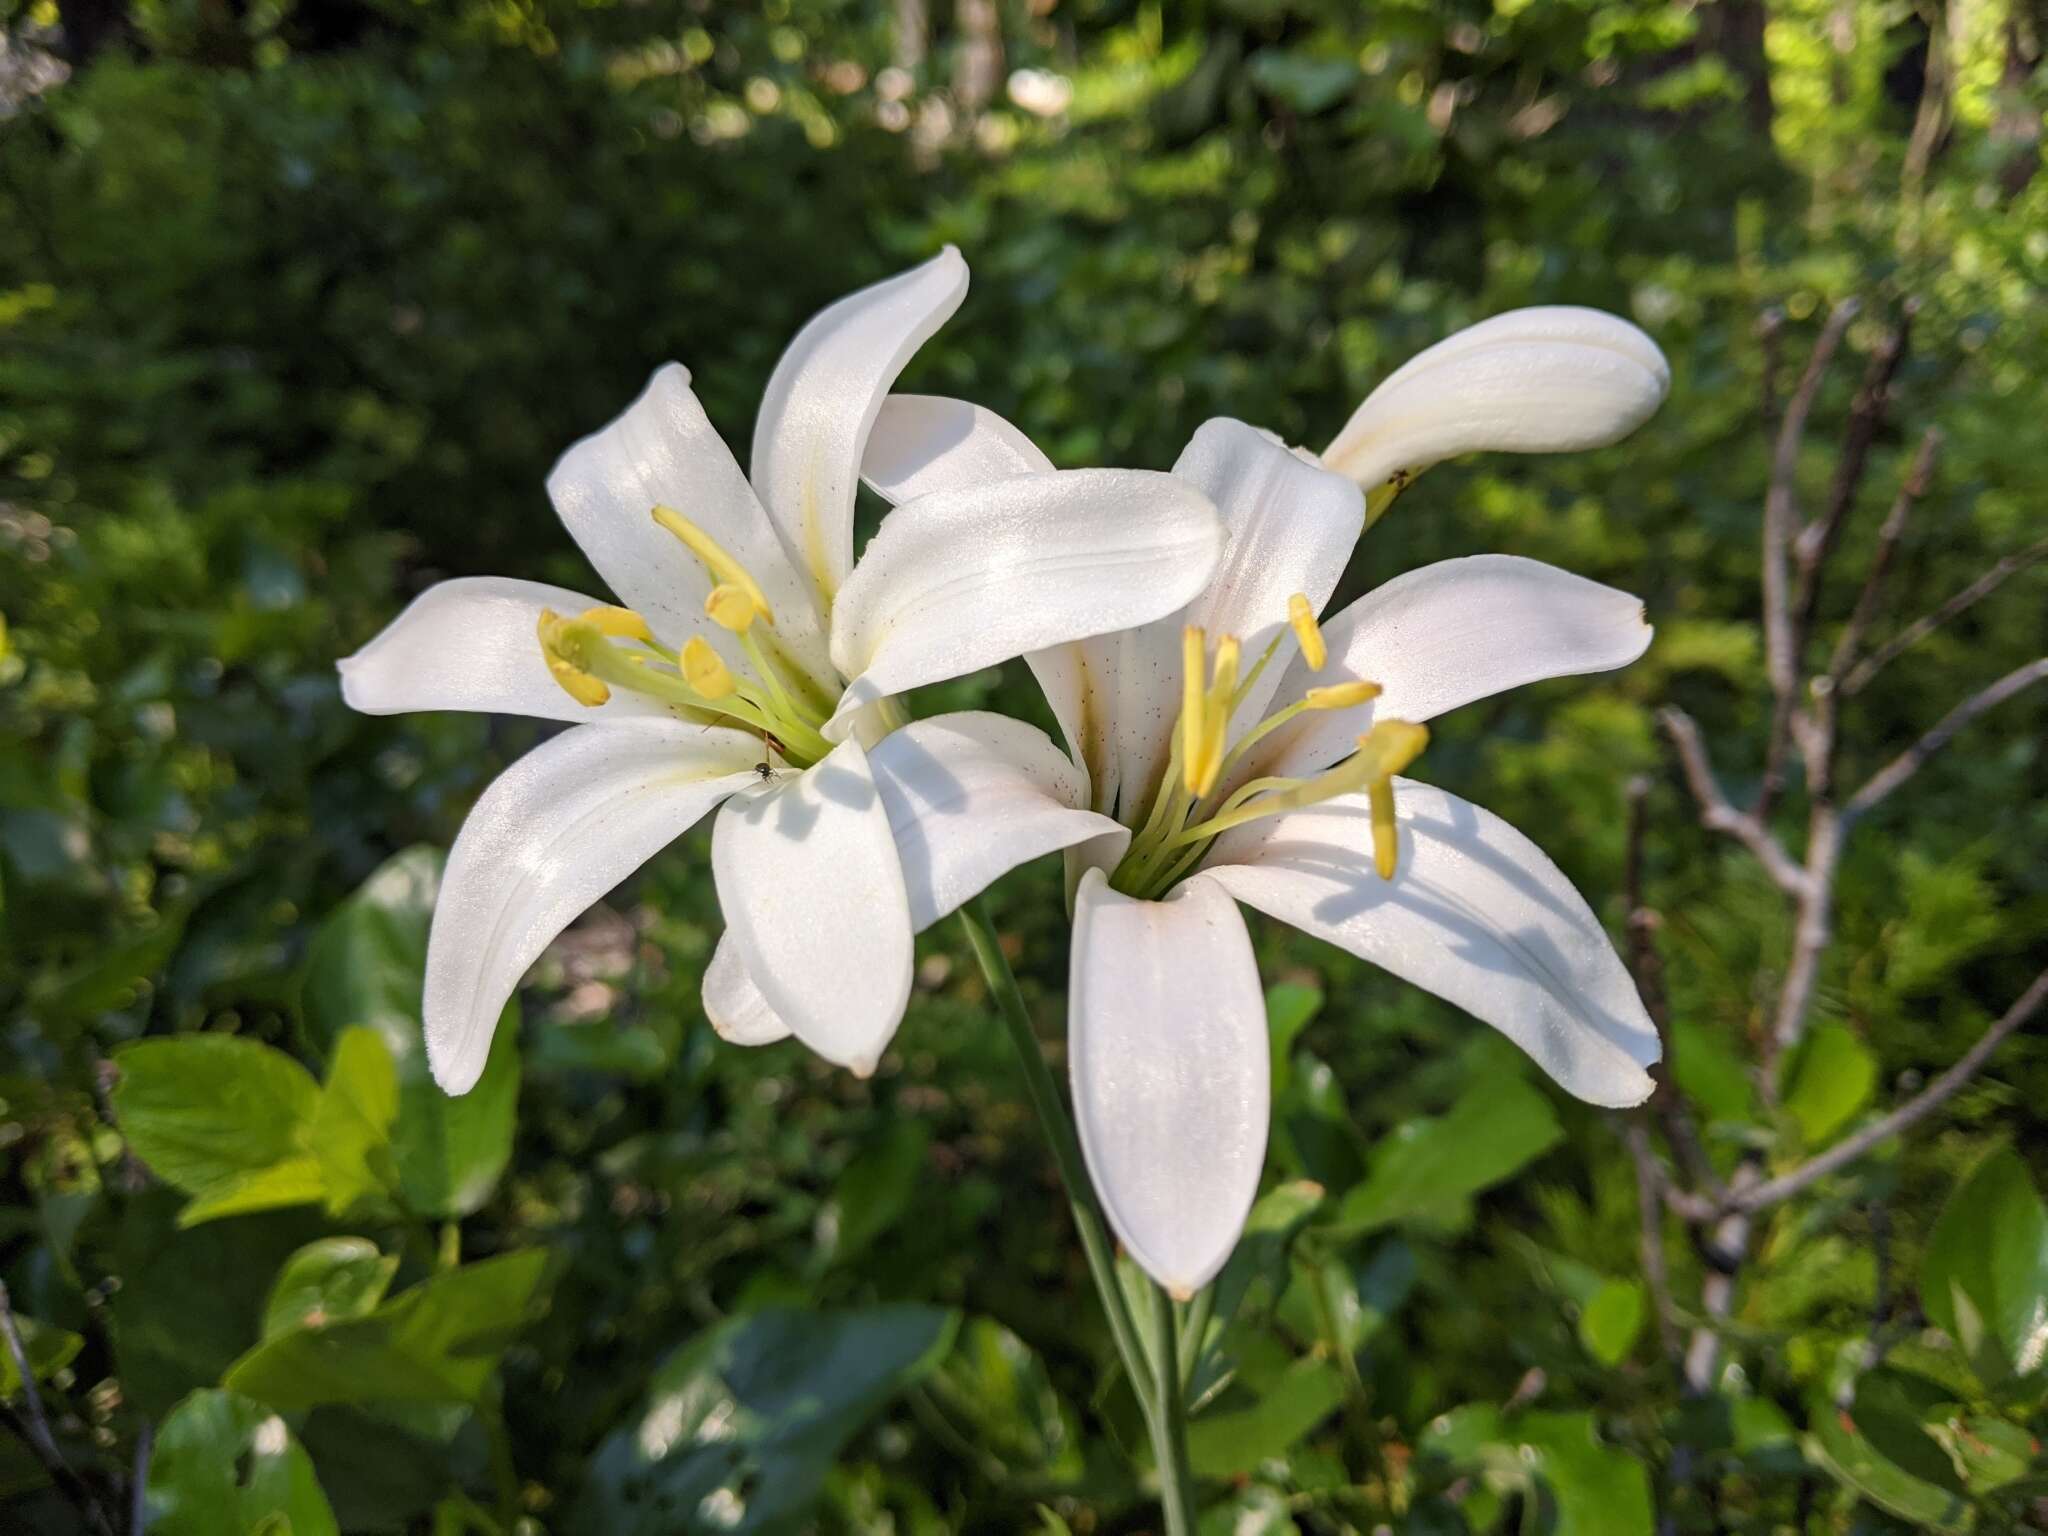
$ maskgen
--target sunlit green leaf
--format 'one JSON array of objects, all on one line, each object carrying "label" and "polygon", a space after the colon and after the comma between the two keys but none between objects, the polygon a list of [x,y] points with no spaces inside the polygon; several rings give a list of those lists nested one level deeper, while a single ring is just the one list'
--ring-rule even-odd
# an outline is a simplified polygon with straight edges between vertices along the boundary
[{"label": "sunlit green leaf", "polygon": [[323,1238],[295,1252],[279,1271],[264,1310],[263,1335],[266,1340],[302,1327],[320,1327],[361,1316],[375,1308],[382,1299],[397,1266],[397,1257],[382,1255],[374,1243],[359,1237]]},{"label": "sunlit green leaf", "polygon": [[1646,1318],[1646,1299],[1642,1286],[1635,1281],[1608,1280],[1601,1285],[1581,1310],[1578,1326],[1579,1339],[1592,1357],[1604,1365],[1613,1366],[1628,1356],[1641,1332]]},{"label": "sunlit green leaf", "polygon": [[1266,1459],[1279,1456],[1332,1412],[1344,1396],[1343,1379],[1337,1367],[1322,1359],[1302,1359],[1270,1390],[1251,1406],[1204,1413],[1188,1427],[1188,1449],[1193,1469],[1204,1477],[1227,1477],[1250,1472]]},{"label": "sunlit green leaf", "polygon": [[344,1030],[334,1049],[312,1128],[313,1149],[322,1171],[325,1201],[331,1214],[343,1215],[361,1202],[387,1200],[397,1185],[389,1138],[398,1109],[397,1078],[389,1052],[376,1032],[362,1026]]},{"label": "sunlit green leaf", "polygon": [[147,1495],[151,1536],[335,1536],[338,1526],[308,1456],[282,1419],[268,1407],[226,1391],[201,1390],[185,1398],[164,1421],[157,1434],[149,1465]]},{"label": "sunlit green leaf", "polygon": [[1920,1275],[1921,1300],[1929,1318],[1956,1340],[1982,1375],[1995,1382],[2010,1374],[2026,1375],[2048,1363],[2048,1216],[2025,1163],[2011,1149],[2001,1149],[1982,1161],[1946,1203],[1927,1242]]},{"label": "sunlit green leaf", "polygon": [[1802,1137],[1810,1146],[1825,1143],[1850,1120],[1869,1099],[1876,1082],[1877,1064],[1869,1049],[1850,1029],[1837,1023],[1826,1023],[1813,1030],[1801,1045],[1790,1068],[1783,1096],[1784,1108],[1797,1120]]},{"label": "sunlit green leaf", "polygon": [[1958,1532],[1970,1528],[1969,1506],[1954,1490],[1921,1480],[1879,1452],[1859,1430],[1850,1412],[1820,1398],[1810,1407],[1808,1444],[1809,1456],[1845,1486],[1887,1512],[1929,1531]]},{"label": "sunlit green leaf", "polygon": [[1363,1232],[1408,1219],[1440,1213],[1515,1173],[1553,1146],[1563,1135],[1548,1101],[1540,1091],[1517,1079],[1493,1079],[1474,1086],[1443,1116],[1417,1118],[1398,1127],[1375,1147],[1367,1179],[1347,1195],[1338,1212],[1338,1227],[1347,1232]]}]

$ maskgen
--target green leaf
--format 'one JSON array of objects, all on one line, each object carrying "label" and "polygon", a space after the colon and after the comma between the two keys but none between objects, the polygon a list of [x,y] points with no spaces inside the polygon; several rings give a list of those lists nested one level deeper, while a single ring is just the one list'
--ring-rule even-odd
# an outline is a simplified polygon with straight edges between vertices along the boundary
[{"label": "green leaf", "polygon": [[306,1326],[266,1339],[229,1368],[222,1384],[285,1412],[297,1412],[322,1404],[389,1402],[473,1403],[480,1397],[504,1349],[537,1308],[547,1253],[537,1249],[512,1253],[433,1276],[358,1317],[319,1326]]},{"label": "green leaf", "polygon": [[1970,1491],[1981,1495],[2006,1486],[2029,1474],[2038,1452],[2036,1440],[2026,1429],[2002,1419],[1981,1415],[1953,1416],[1927,1429],[1946,1452]]},{"label": "green leaf", "polygon": [[1971,1524],[1969,1507],[1956,1492],[1920,1479],[1882,1454],[1861,1431],[1850,1413],[1823,1399],[1816,1399],[1809,1410],[1808,1456],[1844,1486],[1885,1511],[1925,1529],[1941,1532],[1961,1532]]},{"label": "green leaf", "polygon": [[1956,1340],[1982,1377],[1992,1382],[2037,1371],[2048,1358],[2048,1216],[2024,1162],[2008,1147],[1986,1157],[1948,1201],[1930,1234],[1921,1268],[1921,1301],[1929,1318]]},{"label": "green leaf", "polygon": [[146,1491],[151,1536],[335,1536],[338,1527],[310,1460],[281,1417],[259,1403],[220,1390],[200,1390],[182,1400],[159,1428],[150,1462]]},{"label": "green leaf", "polygon": [[391,1150],[391,1130],[398,1111],[398,1083],[391,1056],[379,1035],[365,1027],[352,1027],[342,1033],[335,1048],[312,1128],[313,1149],[322,1169],[326,1205],[330,1213],[341,1216],[360,1204],[385,1205],[396,1187],[397,1176]]},{"label": "green leaf", "polygon": [[1801,1045],[1787,1073],[1783,1104],[1798,1124],[1803,1138],[1809,1146],[1822,1145],[1844,1126],[1869,1099],[1876,1083],[1877,1063],[1872,1053],[1850,1029],[1835,1022],[1816,1027]]},{"label": "green leaf", "polygon": [[1358,66],[1351,57],[1320,57],[1294,49],[1266,48],[1253,55],[1248,65],[1249,76],[1260,89],[1304,113],[1318,113],[1342,100],[1360,79]]},{"label": "green leaf", "polygon": [[1533,1469],[1546,1485],[1556,1504],[1552,1536],[1649,1536],[1655,1523],[1647,1468],[1633,1455],[1601,1445],[1591,1413],[1526,1413],[1513,1423],[1510,1435],[1533,1453]]},{"label": "green leaf", "polygon": [[1292,1520],[1288,1498],[1277,1489],[1255,1484],[1203,1513],[1198,1524],[1199,1536],[1299,1536],[1300,1527]]},{"label": "green leaf", "polygon": [[925,1121],[895,1118],[884,1125],[880,1134],[849,1163],[817,1216],[817,1240],[821,1265],[844,1263],[858,1255],[903,1216],[927,1167],[930,1130]]},{"label": "green leaf", "polygon": [[499,1022],[483,1075],[470,1093],[451,1099],[433,1082],[426,1058],[420,1016],[427,938],[442,862],[438,850],[415,846],[386,862],[330,916],[313,941],[301,993],[302,1016],[308,1040],[323,1054],[334,1054],[350,1027],[365,1026],[381,1037],[397,1072],[398,1110],[391,1134],[391,1151],[405,1203],[418,1214],[441,1218],[467,1216],[487,1201],[510,1158],[519,1078],[517,1003],[509,1003]]},{"label": "green leaf", "polygon": [[1705,1028],[1682,1018],[1672,1020],[1672,1078],[1685,1095],[1703,1108],[1712,1122],[1748,1123],[1758,1119],[1757,1093],[1747,1059],[1732,1045],[1725,1032]]},{"label": "green leaf", "polygon": [[309,1147],[320,1091],[305,1069],[283,1053],[262,1043],[234,1036],[197,1034],[139,1041],[115,1053],[122,1077],[112,1093],[116,1116],[132,1151],[167,1183],[194,1197],[179,1219],[185,1226],[222,1216],[319,1200],[324,1186],[320,1166]]},{"label": "green leaf", "polygon": [[1346,1197],[1338,1212],[1337,1229],[1355,1235],[1401,1221],[1442,1215],[1481,1190],[1508,1178],[1556,1144],[1563,1135],[1546,1096],[1522,1080],[1498,1077],[1473,1086],[1444,1116],[1418,1118],[1399,1126],[1374,1148],[1368,1177]]},{"label": "green leaf", "polygon": [[1287,1286],[1289,1251],[1297,1235],[1326,1198],[1323,1186],[1312,1181],[1296,1180],[1275,1187],[1255,1202],[1239,1241],[1213,1284],[1216,1294],[1213,1315],[1217,1329],[1227,1326],[1246,1305],[1255,1315],[1271,1308]]},{"label": "green leaf", "polygon": [[1581,1310],[1578,1327],[1579,1340],[1592,1357],[1605,1366],[1615,1366],[1628,1356],[1640,1334],[1646,1317],[1645,1295],[1642,1286],[1634,1281],[1608,1280],[1601,1285]]},{"label": "green leaf", "polygon": [[1321,1011],[1325,995],[1316,987],[1282,982],[1268,988],[1265,995],[1271,1054],[1271,1092],[1276,1100],[1284,1091],[1291,1072],[1291,1048],[1304,1027]]},{"label": "green leaf", "polygon": [[1084,1470],[1081,1430],[1070,1408],[1063,1402],[1038,1356],[1018,1336],[989,1318],[971,1318],[961,1326],[952,1350],[926,1386],[950,1419],[967,1427],[973,1442],[993,1455],[1011,1473],[1062,1482],[1076,1480]]},{"label": "green leaf", "polygon": [[302,1327],[320,1327],[365,1315],[381,1302],[398,1263],[397,1256],[384,1257],[373,1243],[359,1237],[333,1237],[318,1240],[298,1250],[286,1262],[275,1279],[264,1312],[263,1335],[266,1340]]},{"label": "green leaf", "polygon": [[846,1313],[775,1309],[729,1319],[687,1345],[658,1370],[641,1411],[604,1441],[591,1464],[587,1492],[566,1529],[587,1536],[686,1536],[715,1532],[753,1533],[796,1528],[846,1441],[895,1393],[930,1374],[949,1349],[957,1319],[953,1313],[920,1306],[890,1306]]},{"label": "green leaf", "polygon": [[[69,1364],[83,1346],[82,1336],[64,1329],[41,1323],[17,1312],[14,1319],[31,1375],[38,1381],[42,1381]],[[22,1389],[23,1384],[11,1350],[0,1347],[0,1401],[11,1397]]]},{"label": "green leaf", "polygon": [[1294,1364],[1268,1392],[1249,1407],[1206,1414],[1188,1427],[1188,1451],[1194,1471],[1205,1477],[1233,1477],[1249,1473],[1263,1461],[1283,1454],[1334,1410],[1344,1395],[1343,1379],[1335,1366],[1321,1359],[1304,1359]]}]

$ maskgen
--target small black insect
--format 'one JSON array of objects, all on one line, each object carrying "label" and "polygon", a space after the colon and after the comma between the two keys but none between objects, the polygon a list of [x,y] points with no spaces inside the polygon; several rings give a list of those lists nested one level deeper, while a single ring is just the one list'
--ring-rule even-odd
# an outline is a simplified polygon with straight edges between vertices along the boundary
[{"label": "small black insect", "polygon": [[760,777],[763,782],[772,781],[776,775],[776,770],[765,760],[755,764],[755,771]]}]

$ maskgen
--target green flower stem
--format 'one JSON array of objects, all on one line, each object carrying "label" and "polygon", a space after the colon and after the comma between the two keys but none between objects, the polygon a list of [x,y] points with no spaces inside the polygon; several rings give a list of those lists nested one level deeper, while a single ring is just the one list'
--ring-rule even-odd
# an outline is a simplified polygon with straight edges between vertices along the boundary
[{"label": "green flower stem", "polygon": [[1111,1242],[1088,1177],[1076,1133],[1038,1043],[1017,984],[983,905],[978,899],[959,908],[960,921],[995,998],[1023,1070],[1028,1093],[1053,1152],[1098,1295],[1154,1444],[1168,1536],[1192,1536],[1194,1525],[1185,1446],[1185,1401],[1180,1387],[1174,1347],[1175,1310],[1162,1292],[1154,1309],[1163,1317],[1160,1375],[1155,1379],[1117,1277]]}]

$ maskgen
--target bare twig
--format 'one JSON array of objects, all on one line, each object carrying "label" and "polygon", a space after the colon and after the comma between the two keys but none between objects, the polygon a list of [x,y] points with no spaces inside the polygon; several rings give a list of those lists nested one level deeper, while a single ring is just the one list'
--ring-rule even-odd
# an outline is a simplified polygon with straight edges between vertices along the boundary
[{"label": "bare twig", "polygon": [[[1942,439],[1939,429],[1928,427],[1890,510],[1879,531],[1877,546],[1850,617],[1838,638],[1826,675],[1830,692],[1842,691],[1844,678],[1855,661],[1870,620],[1874,617],[1882,588],[1913,508],[1927,491]],[[2048,553],[2048,539],[2039,548]]]},{"label": "bare twig", "polygon": [[1870,811],[1910,778],[1976,718],[2048,676],[2048,656],[2019,667],[1959,705],[1914,744],[1871,777],[1850,800],[1844,810],[1845,819],[1853,821]]},{"label": "bare twig", "polygon": [[1737,809],[1722,791],[1711,765],[1697,724],[1682,709],[1667,707],[1659,712],[1659,721],[1676,749],[1704,827],[1734,838],[1754,855],[1781,889],[1795,898],[1805,893],[1808,876],[1757,816]]},{"label": "bare twig", "polygon": [[1682,1365],[1684,1344],[1671,1291],[1663,1240],[1663,1179],[1653,1154],[1646,1124],[1639,1115],[1627,1124],[1623,1134],[1635,1169],[1640,1217],[1639,1240],[1641,1268],[1656,1318],[1658,1333],[1663,1349],[1674,1365]]},{"label": "bare twig", "polygon": [[1796,668],[1815,617],[1826,567],[1867,471],[1870,449],[1886,418],[1892,381],[1906,353],[1917,302],[1910,300],[1902,308],[1899,321],[1871,357],[1861,386],[1853,402],[1827,504],[1821,515],[1799,531],[1792,546],[1800,580],[1794,606],[1794,660]]},{"label": "bare twig", "polygon": [[1931,612],[1910,625],[1860,663],[1846,677],[1841,690],[1849,696],[1861,691],[1885,665],[1940,627],[1986,597],[2011,576],[2048,556],[2048,537],[2026,548],[2003,558],[1982,575]]},{"label": "bare twig", "polygon": [[1884,1141],[1907,1130],[1952,1098],[1988,1061],[1999,1045],[2027,1022],[2048,998],[2048,970],[2044,970],[1996,1023],[1957,1062],[1904,1105],[1788,1173],[1729,1194],[1726,1204],[1734,1212],[1755,1212],[1797,1194],[1819,1180],[1857,1160]]}]

